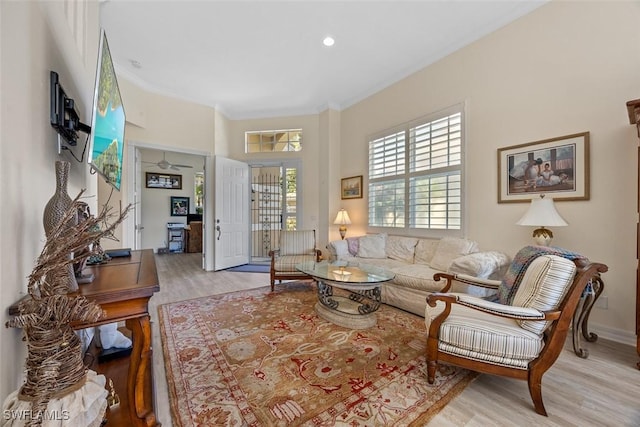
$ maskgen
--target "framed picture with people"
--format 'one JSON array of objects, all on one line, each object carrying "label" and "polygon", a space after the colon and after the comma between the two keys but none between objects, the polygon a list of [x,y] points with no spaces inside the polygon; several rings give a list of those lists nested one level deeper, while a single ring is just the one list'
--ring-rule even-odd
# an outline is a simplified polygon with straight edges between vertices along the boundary
[{"label": "framed picture with people", "polygon": [[189,197],[171,196],[171,216],[187,216],[189,212]]},{"label": "framed picture with people", "polygon": [[498,203],[523,202],[529,202],[534,196],[545,194],[557,201],[568,200],[589,200],[589,132],[585,132],[506,147],[498,150]]}]

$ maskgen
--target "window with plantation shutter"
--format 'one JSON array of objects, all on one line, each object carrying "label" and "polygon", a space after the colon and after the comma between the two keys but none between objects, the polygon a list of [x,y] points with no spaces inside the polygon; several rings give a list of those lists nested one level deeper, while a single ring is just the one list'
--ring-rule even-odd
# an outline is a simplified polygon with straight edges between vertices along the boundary
[{"label": "window with plantation shutter", "polygon": [[462,105],[453,108],[384,133],[369,141],[369,173],[368,196],[369,226],[418,229],[461,230],[462,226],[462,214],[463,128]]}]

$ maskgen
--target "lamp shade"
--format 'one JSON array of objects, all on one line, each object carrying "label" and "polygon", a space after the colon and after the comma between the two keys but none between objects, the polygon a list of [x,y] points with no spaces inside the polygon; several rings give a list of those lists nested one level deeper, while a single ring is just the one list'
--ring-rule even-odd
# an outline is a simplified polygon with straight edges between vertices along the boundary
[{"label": "lamp shade", "polygon": [[341,209],[338,213],[334,222],[335,225],[350,225],[351,221],[347,212],[345,209]]},{"label": "lamp shade", "polygon": [[560,216],[555,207],[552,198],[544,198],[544,195],[540,195],[540,198],[536,198],[532,199],[530,206],[526,213],[524,215],[516,224],[526,226],[537,226],[541,227],[550,226],[568,226],[567,222]]}]

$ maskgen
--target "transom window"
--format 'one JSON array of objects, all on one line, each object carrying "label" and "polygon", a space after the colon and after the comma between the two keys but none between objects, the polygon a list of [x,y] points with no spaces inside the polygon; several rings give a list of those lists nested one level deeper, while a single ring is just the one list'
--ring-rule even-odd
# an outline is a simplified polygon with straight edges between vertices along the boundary
[{"label": "transom window", "polygon": [[287,130],[253,131],[245,132],[245,153],[274,152],[289,152],[302,150],[302,129],[289,129]]},{"label": "transom window", "polygon": [[369,226],[416,229],[461,230],[462,226],[462,179],[463,163],[462,150],[463,146],[462,105],[444,111],[383,133],[369,141],[369,161],[368,210]]}]

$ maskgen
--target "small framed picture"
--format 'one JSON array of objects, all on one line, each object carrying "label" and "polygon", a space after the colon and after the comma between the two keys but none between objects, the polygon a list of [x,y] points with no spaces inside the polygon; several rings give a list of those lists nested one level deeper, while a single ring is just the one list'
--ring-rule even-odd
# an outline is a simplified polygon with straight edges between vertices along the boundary
[{"label": "small framed picture", "polygon": [[362,186],[363,188],[363,175],[358,176],[343,178],[341,181],[341,199],[348,199],[363,198]]},{"label": "small framed picture", "polygon": [[189,212],[189,197],[171,196],[171,216],[186,216]]},{"label": "small framed picture", "polygon": [[182,189],[182,175],[168,174],[157,173],[151,172],[146,172],[145,176],[146,188],[178,189]]},{"label": "small framed picture", "polygon": [[589,160],[589,132],[574,134],[502,148],[498,150],[498,203],[527,202],[539,194],[547,194],[556,201],[571,200],[589,200],[590,191]]}]

